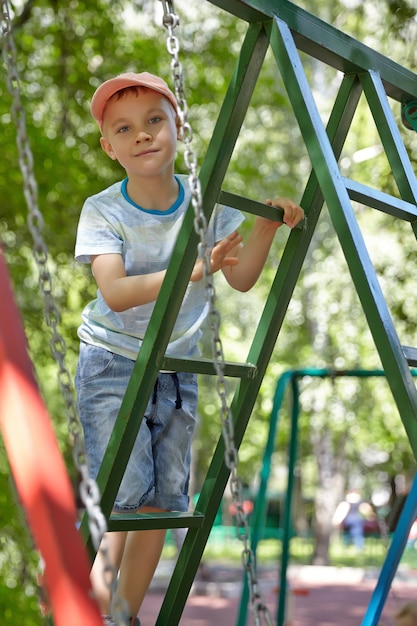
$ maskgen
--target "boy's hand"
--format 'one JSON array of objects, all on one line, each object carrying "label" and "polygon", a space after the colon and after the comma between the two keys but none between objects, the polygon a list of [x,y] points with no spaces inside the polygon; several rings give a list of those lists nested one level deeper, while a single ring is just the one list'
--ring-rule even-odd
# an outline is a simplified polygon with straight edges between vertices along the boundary
[{"label": "boy's hand", "polygon": [[[211,251],[210,259],[211,263],[211,273],[214,273],[227,266],[238,265],[238,260],[236,256],[236,250],[242,241],[242,238],[236,230],[233,233],[215,245]],[[197,282],[203,278],[203,259],[197,259],[190,278],[191,282]]]},{"label": "boy's hand", "polygon": [[[294,228],[304,217],[304,210],[300,206],[290,199],[286,198],[277,198],[273,200],[267,199],[265,204],[272,206],[283,209],[284,213],[283,222],[291,228]],[[282,226],[282,223],[276,222],[276,227]]]}]

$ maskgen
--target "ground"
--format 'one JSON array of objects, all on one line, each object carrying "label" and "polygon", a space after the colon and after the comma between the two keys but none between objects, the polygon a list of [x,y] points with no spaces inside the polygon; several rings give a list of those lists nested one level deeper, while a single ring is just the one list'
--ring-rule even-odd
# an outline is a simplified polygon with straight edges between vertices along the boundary
[{"label": "ground", "polygon": [[[378,578],[379,571],[359,568],[345,568],[302,566],[293,566],[288,569],[288,580],[292,589],[286,626],[356,626],[360,626]],[[231,626],[236,624],[237,611],[240,603],[241,573],[237,568],[226,567],[218,563],[207,564],[204,579],[197,577],[180,622],[180,626]],[[393,626],[393,615],[404,602],[417,598],[417,570],[399,568],[379,622],[379,626]],[[140,614],[142,626],[154,626],[172,566],[171,562],[163,561],[160,565],[157,575]],[[278,570],[270,566],[258,571],[261,590],[270,611],[273,623],[276,623]],[[246,626],[252,626],[254,622],[251,615]]]}]

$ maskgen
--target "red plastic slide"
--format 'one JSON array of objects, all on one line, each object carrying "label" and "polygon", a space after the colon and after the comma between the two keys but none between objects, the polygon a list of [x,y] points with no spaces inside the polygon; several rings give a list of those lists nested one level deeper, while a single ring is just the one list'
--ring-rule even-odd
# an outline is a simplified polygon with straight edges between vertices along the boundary
[{"label": "red plastic slide", "polygon": [[76,527],[76,508],[70,481],[45,407],[39,393],[26,347],[26,340],[18,310],[15,304],[3,253],[0,246],[0,425],[18,494],[35,542],[45,563],[45,581],[55,626],[99,626],[103,624],[97,604],[92,598],[89,576],[90,565],[88,557]]}]

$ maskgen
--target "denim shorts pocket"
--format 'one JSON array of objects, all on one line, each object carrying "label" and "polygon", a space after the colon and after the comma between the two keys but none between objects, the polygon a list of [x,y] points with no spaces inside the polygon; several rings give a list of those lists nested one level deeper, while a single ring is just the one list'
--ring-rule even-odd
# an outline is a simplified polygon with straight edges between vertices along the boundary
[{"label": "denim shorts pocket", "polygon": [[80,346],[80,351],[76,375],[77,383],[82,385],[102,376],[111,368],[117,357],[118,356],[107,350],[82,342]]}]

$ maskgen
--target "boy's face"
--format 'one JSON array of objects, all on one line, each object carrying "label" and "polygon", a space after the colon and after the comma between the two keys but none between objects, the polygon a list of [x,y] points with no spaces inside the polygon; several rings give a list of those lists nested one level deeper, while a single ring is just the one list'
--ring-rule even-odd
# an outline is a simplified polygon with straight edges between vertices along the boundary
[{"label": "boy's face", "polygon": [[112,159],[117,160],[124,168],[129,176],[150,177],[165,173],[172,175],[174,164],[178,134],[175,113],[170,103],[164,96],[153,90],[147,89],[128,90],[119,97],[112,97],[108,102],[104,111],[103,124],[103,135],[100,140],[102,148]]}]

